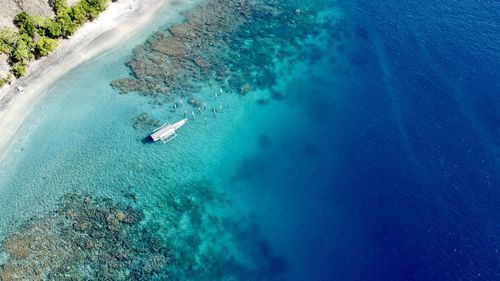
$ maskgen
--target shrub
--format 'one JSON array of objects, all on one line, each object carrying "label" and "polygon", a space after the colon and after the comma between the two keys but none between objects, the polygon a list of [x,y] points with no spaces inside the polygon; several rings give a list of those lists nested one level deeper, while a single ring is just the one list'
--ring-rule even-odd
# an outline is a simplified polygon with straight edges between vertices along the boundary
[{"label": "shrub", "polygon": [[30,45],[32,45],[32,40],[30,44],[30,42],[24,41],[26,40],[22,38],[18,40],[12,55],[12,58],[17,62],[21,62],[19,63],[25,64],[34,58]]},{"label": "shrub", "polygon": [[72,21],[71,17],[67,14],[63,15],[57,16],[56,21],[60,26],[61,30],[61,34],[63,37],[67,37],[71,35],[75,32],[76,32],[78,25],[74,22]]},{"label": "shrub", "polygon": [[58,41],[54,39],[45,37],[41,37],[36,43],[35,48],[37,52],[40,56],[46,56],[56,48],[58,44]]},{"label": "shrub", "polygon": [[66,0],[54,0],[54,11],[56,14],[56,19],[49,24],[47,35],[52,38],[67,37],[73,34],[77,29],[78,25],[74,22],[70,16],[71,8],[67,4]]},{"label": "shrub", "polygon": [[22,12],[15,16],[14,20],[14,24],[19,28],[19,32],[22,34],[26,34],[30,37],[34,35],[36,31],[36,27],[34,18],[25,12]]},{"label": "shrub", "polygon": [[47,34],[47,30],[49,22],[50,24],[51,19],[37,15],[36,15],[32,17],[35,27],[35,35],[42,36],[46,36]]},{"label": "shrub", "polygon": [[23,64],[19,62],[17,62],[12,66],[12,70],[15,76],[18,77],[24,76],[26,73],[26,65]]},{"label": "shrub", "polygon": [[10,84],[11,80],[12,80],[13,76],[10,72],[8,75],[8,76],[1,79],[0,80],[0,88],[7,84]]},{"label": "shrub", "polygon": [[48,36],[48,37],[56,39],[61,37],[62,35],[62,27],[60,23],[55,21],[51,19],[50,18],[47,22],[45,35]]},{"label": "shrub", "polygon": [[109,1],[110,0],[83,0],[80,2],[87,2],[90,8],[88,11],[89,17],[90,15],[89,19],[92,19],[96,17],[103,11],[107,8]]},{"label": "shrub", "polygon": [[54,11],[57,17],[58,16],[63,15],[69,13],[70,9],[66,1],[67,0],[54,0],[53,5]]},{"label": "shrub", "polygon": [[19,35],[17,32],[10,30],[6,29],[2,29],[1,31],[0,29],[0,52],[5,54],[10,55],[12,54],[19,39]]},{"label": "shrub", "polygon": [[71,8],[71,10],[70,14],[73,21],[79,25],[83,24],[84,23],[88,20],[87,9],[85,5],[86,2],[85,1],[81,1],[77,3]]},{"label": "shrub", "polygon": [[0,88],[9,83],[9,80],[7,78],[4,78],[0,79]]},{"label": "shrub", "polygon": [[79,24],[82,24],[88,20],[92,20],[95,18],[103,11],[108,7],[109,0],[82,0],[72,6],[70,14],[73,20]]}]

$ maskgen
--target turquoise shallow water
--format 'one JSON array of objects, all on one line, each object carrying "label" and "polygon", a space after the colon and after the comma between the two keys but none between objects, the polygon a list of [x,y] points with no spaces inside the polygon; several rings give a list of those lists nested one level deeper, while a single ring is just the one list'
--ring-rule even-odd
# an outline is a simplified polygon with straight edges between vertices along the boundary
[{"label": "turquoise shallow water", "polygon": [[[135,132],[131,126],[132,119],[139,113],[150,109],[146,101],[134,96],[117,96],[108,83],[121,75],[127,75],[128,71],[124,63],[131,55],[132,48],[144,41],[150,33],[160,26],[171,24],[182,20],[180,12],[194,6],[196,2],[192,1],[163,12],[164,16],[159,18],[141,33],[119,47],[104,53],[70,72],[50,88],[45,96],[28,118],[21,129],[27,135],[14,139],[15,144],[2,164],[3,175],[0,180],[2,188],[5,192],[1,206],[6,208],[2,213],[25,213],[32,206],[39,208],[50,207],[62,192],[74,189],[93,191],[102,191],[112,195],[116,190],[97,188],[97,184],[108,187],[116,186],[111,181],[117,181],[120,176],[109,178],[109,171],[119,171],[118,164],[124,164],[120,159],[127,158],[127,154],[137,148],[137,139],[129,137]],[[115,149],[119,146],[124,147],[135,145],[122,153]],[[106,158],[106,151],[111,152]],[[8,217],[4,216],[4,224]]]},{"label": "turquoise shallow water", "polygon": [[[197,113],[179,132],[179,136],[168,144],[148,143],[143,140],[151,131],[133,129],[133,119],[143,112],[163,122],[175,121],[184,117],[184,111],[192,112],[186,103],[174,113],[170,105],[156,105],[150,98],[132,94],[120,95],[110,85],[110,81],[130,75],[124,63],[131,58],[133,47],[143,42],[148,34],[165,24],[170,25],[181,18],[176,13],[172,15],[158,20],[141,35],[71,71],[49,89],[47,94],[26,121],[21,130],[26,133],[19,137],[1,165],[0,189],[3,195],[0,199],[0,235],[4,235],[28,218],[54,208],[58,199],[67,192],[79,192],[107,196],[120,201],[128,191],[137,194],[137,206],[144,211],[147,223],[163,223],[171,218],[164,198],[186,190],[177,187],[205,181],[210,188],[224,194],[231,204],[211,205],[210,214],[222,213],[238,219],[241,225],[256,225],[255,232],[241,233],[242,237],[254,235],[259,238],[248,239],[247,248],[259,247],[270,256],[276,255],[285,261],[271,265],[271,271],[285,271],[285,280],[320,280],[331,277],[333,252],[354,242],[334,227],[350,223],[335,203],[341,204],[341,198],[333,196],[332,189],[337,168],[342,162],[336,158],[336,144],[333,137],[342,126],[333,118],[343,110],[335,105],[349,89],[343,81],[349,72],[349,66],[342,54],[347,42],[322,41],[323,35],[312,36],[308,39],[311,46],[320,47],[315,64],[294,62],[276,67],[293,71],[284,76],[280,76],[276,90],[284,94],[285,100],[274,100],[267,90],[256,90],[245,96],[225,91],[217,95],[220,88],[211,84],[203,86],[197,96],[219,111],[215,115],[209,110]],[[213,241],[220,230],[206,233],[201,248],[218,247],[222,244],[233,245],[232,238],[216,237],[222,241]],[[325,13],[341,19],[343,15],[339,8],[333,8]],[[167,237],[172,230],[168,224],[162,232]],[[238,256],[238,250],[230,247],[229,252]],[[179,233],[182,238],[183,225],[180,218]],[[335,266],[341,266],[346,261],[336,260]],[[271,102],[262,104],[262,98]]]}]

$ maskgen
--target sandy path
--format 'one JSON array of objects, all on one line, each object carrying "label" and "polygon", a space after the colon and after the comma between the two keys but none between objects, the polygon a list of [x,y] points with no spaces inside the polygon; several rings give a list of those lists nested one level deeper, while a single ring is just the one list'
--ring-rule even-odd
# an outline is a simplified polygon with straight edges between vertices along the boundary
[{"label": "sandy path", "polygon": [[[13,137],[19,129],[24,119],[32,110],[35,105],[43,96],[46,89],[64,74],[76,66],[132,37],[153,21],[156,15],[167,5],[176,0],[120,0],[110,4],[110,7],[95,20],[82,26],[70,39],[62,41],[57,49],[47,57],[35,62],[30,65],[28,75],[20,79],[11,85],[0,90],[0,158],[7,151]],[[20,94],[17,90],[16,86],[22,86],[26,89]]]}]

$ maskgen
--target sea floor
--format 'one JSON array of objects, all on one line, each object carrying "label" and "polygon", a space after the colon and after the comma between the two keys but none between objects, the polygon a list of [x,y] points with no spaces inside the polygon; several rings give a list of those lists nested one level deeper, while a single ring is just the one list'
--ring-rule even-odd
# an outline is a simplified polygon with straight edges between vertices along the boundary
[{"label": "sea floor", "polygon": [[[51,87],[24,124],[6,156],[0,163],[0,280],[384,280],[498,280],[499,272],[500,179],[499,158],[499,47],[496,1],[312,1],[208,0],[191,10],[179,3],[179,10],[167,11],[137,37],[71,71]],[[188,117],[189,121],[169,144],[151,143],[147,137],[156,126]]]},{"label": "sea floor", "polygon": [[[335,104],[348,89],[341,80],[350,74],[343,53],[349,41],[346,36],[348,27],[342,27],[342,10],[327,1],[314,6],[307,3],[256,2],[243,6],[221,0],[210,1],[186,14],[187,24],[176,24],[183,19],[174,11],[169,11],[139,37],[90,61],[70,72],[54,85],[26,121],[7,156],[1,163],[0,234],[5,240],[1,259],[0,276],[36,277],[48,279],[81,278],[203,280],[316,280],[330,276],[332,250],[353,242],[339,234],[333,226],[347,223],[345,215],[336,208],[333,189],[336,167],[341,163],[335,156],[334,131],[342,126],[333,119],[342,109]],[[157,125],[186,118],[190,119],[171,143],[150,143],[147,137]],[[203,32],[207,39],[199,40],[188,32]],[[213,61],[215,79],[204,68]],[[207,21],[216,28],[197,29]],[[40,260],[42,252],[48,252],[51,258]],[[277,18],[269,25],[264,15]],[[258,29],[268,27],[267,34],[260,34]],[[26,270],[37,263],[36,271]],[[241,50],[242,40],[247,46]],[[67,254],[55,259],[62,252]]]}]

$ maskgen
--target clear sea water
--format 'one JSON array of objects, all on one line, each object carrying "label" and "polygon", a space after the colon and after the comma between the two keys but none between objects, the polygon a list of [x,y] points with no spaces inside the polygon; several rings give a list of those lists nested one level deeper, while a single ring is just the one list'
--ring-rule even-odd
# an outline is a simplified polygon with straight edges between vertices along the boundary
[{"label": "clear sea water", "polygon": [[285,260],[283,280],[500,280],[500,36],[500,3],[495,1],[370,1],[354,0],[331,4],[330,12],[336,14],[343,23],[347,36],[334,45],[323,46],[328,52],[313,65],[294,65],[295,73],[279,81],[288,98],[262,106],[255,101],[266,93],[252,93],[243,98],[228,93],[216,98],[211,96],[216,89],[203,89],[211,106],[223,105],[223,111],[216,116],[208,115],[206,126],[200,117],[183,128],[175,140],[165,145],[142,143],[145,133],[132,128],[132,119],[144,111],[164,121],[182,119],[182,113],[173,113],[137,95],[119,95],[109,85],[110,81],[129,75],[125,63],[132,55],[131,50],[160,26],[181,19],[166,14],[139,36],[77,68],[55,83],[22,128],[28,135],[20,136],[1,164],[0,234],[29,217],[52,208],[60,195],[74,190],[119,197],[125,189],[135,191],[148,217],[161,217],[161,197],[174,186],[205,179],[227,194],[233,202],[232,212],[254,220],[269,245],[269,251]]}]

